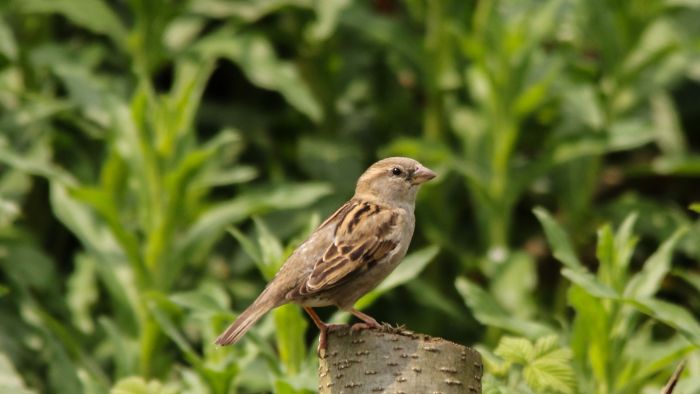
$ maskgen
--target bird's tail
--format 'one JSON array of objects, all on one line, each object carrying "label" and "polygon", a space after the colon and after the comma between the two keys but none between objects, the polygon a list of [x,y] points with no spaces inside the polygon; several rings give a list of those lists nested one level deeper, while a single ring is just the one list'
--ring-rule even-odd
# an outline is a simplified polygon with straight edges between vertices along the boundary
[{"label": "bird's tail", "polygon": [[265,297],[261,297],[240,314],[234,322],[216,339],[215,344],[223,346],[236,343],[263,315],[276,306],[276,305],[261,300]]}]

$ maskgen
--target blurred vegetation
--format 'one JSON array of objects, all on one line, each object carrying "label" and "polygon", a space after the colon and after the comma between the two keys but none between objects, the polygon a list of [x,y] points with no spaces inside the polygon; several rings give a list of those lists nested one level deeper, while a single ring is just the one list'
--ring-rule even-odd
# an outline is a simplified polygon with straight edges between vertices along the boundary
[{"label": "blurred vegetation", "polygon": [[[393,276],[357,303],[379,319],[477,347],[486,361],[485,393],[657,393],[682,359],[688,361],[677,392],[700,392],[700,182],[700,3],[696,0],[595,1],[571,0],[377,0],[366,2],[343,0],[7,0],[0,5],[0,392],[104,393],[308,393],[316,390],[316,332],[296,306],[281,307],[264,320],[238,345],[220,350],[211,344],[216,335],[253,299],[291,251],[328,214],[351,195],[357,177],[373,160],[390,155],[412,156],[441,174],[419,196],[416,234],[408,257]],[[347,314],[322,310],[330,320],[349,321]]]}]

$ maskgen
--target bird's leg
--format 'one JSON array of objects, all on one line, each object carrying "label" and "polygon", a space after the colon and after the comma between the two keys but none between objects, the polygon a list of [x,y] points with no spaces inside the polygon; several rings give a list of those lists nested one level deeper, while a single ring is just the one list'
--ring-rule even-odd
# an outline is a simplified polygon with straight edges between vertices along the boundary
[{"label": "bird's leg", "polygon": [[328,329],[334,325],[330,324],[327,324],[322,321],[313,308],[309,307],[303,307],[303,308],[311,318],[320,331],[319,344],[318,348],[318,352],[320,356],[324,358],[327,345],[327,337]]},{"label": "bird's leg", "polygon": [[368,315],[352,307],[349,311],[354,315],[363,321],[365,323],[357,323],[352,326],[352,330],[355,331],[368,328],[378,328],[381,326],[375,319]]}]

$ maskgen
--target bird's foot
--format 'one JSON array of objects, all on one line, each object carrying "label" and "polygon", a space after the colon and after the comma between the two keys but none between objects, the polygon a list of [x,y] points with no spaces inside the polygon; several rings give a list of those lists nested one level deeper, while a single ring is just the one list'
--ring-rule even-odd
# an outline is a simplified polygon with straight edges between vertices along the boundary
[{"label": "bird's foot", "polygon": [[317,352],[320,358],[325,358],[327,349],[328,332],[333,329],[337,327],[341,327],[346,325],[340,324],[325,324],[321,327],[319,327],[320,331],[319,340],[319,344],[317,350]]},{"label": "bird's foot", "polygon": [[351,330],[352,332],[356,332],[367,329],[374,329],[382,327],[379,323],[376,322],[372,323],[360,322],[362,323],[356,323],[351,326]]},{"label": "bird's foot", "polygon": [[364,328],[377,328],[381,326],[375,319],[368,315],[356,309],[352,308],[350,311],[351,313],[360,319],[365,323],[367,327]]}]

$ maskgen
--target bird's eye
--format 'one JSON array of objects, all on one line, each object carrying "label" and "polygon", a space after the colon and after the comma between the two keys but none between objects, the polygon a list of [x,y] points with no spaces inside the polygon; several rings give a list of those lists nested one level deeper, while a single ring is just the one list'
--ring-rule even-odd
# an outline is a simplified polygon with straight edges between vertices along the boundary
[{"label": "bird's eye", "polygon": [[402,174],[402,170],[400,168],[396,167],[394,167],[391,171],[393,175],[398,176],[400,176]]}]

